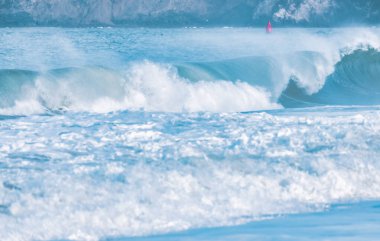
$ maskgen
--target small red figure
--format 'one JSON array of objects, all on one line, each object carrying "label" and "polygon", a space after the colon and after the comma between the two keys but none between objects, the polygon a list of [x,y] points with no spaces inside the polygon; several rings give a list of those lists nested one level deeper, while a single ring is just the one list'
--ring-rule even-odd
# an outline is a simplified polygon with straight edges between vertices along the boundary
[{"label": "small red figure", "polygon": [[272,31],[272,26],[270,21],[269,19],[267,26],[266,27],[266,31],[267,33],[271,33]]}]

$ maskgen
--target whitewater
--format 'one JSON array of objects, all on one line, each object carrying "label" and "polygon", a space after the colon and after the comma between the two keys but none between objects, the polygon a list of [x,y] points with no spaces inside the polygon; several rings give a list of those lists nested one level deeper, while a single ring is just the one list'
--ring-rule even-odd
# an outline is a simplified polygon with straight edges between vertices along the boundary
[{"label": "whitewater", "polygon": [[5,241],[60,240],[353,240],[378,240],[380,220],[380,29],[376,27],[324,28],[292,28],[274,29],[273,34],[266,34],[263,28],[136,28],[90,27],[86,28],[0,28],[0,238]]}]

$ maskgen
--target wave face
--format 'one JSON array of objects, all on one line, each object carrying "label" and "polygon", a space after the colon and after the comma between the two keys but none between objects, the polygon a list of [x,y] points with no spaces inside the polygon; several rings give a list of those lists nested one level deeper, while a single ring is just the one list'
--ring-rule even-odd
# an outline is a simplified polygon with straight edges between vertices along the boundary
[{"label": "wave face", "polygon": [[353,1],[337,0],[269,0],[265,1],[253,0],[226,0],[222,1],[206,0],[155,0],[151,1],[129,0],[93,0],[85,1],[63,0],[59,1],[43,0],[36,1],[22,0],[1,0],[0,5],[0,25],[5,26],[28,26],[32,25],[69,26],[91,26],[96,25],[105,26],[123,25],[134,26],[207,26],[214,25],[221,26],[225,25],[234,26],[263,26],[268,19],[273,19],[278,25],[317,26],[337,26],[354,23],[365,24],[378,24],[380,20],[379,10],[380,6],[378,0],[357,0]]},{"label": "wave face", "polygon": [[380,52],[373,49],[368,50],[358,50],[348,55],[343,57],[341,61],[336,65],[334,71],[327,79],[323,87],[317,93],[311,94],[307,94],[305,90],[297,85],[297,83],[292,79],[278,100],[285,107],[300,107],[324,105],[376,105],[380,104]]}]

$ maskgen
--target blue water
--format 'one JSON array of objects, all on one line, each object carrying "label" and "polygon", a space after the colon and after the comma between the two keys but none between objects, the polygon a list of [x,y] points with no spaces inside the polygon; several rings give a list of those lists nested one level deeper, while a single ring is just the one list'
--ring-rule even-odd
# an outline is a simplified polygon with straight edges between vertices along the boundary
[{"label": "blue water", "polygon": [[269,36],[263,29],[241,28],[179,28],[175,29],[115,28],[1,28],[0,33],[0,156],[0,234],[2,240],[12,241],[25,240],[378,240],[380,193],[380,30],[375,28],[308,29],[278,29]]},{"label": "blue water", "polygon": [[378,202],[362,202],[364,203],[344,204],[339,204],[333,205],[327,212],[321,212],[283,216],[259,222],[254,222],[244,225],[230,227],[199,229],[166,235],[160,235],[147,237],[129,238],[112,238],[104,239],[111,241],[134,240],[155,240],[220,240],[377,240],[380,235],[378,228],[378,224],[380,220],[380,207]]}]

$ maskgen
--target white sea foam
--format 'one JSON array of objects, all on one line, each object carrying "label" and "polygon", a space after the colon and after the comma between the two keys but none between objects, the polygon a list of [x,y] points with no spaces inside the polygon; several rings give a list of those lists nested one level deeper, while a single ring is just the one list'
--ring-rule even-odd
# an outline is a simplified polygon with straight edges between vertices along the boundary
[{"label": "white sea foam", "polygon": [[125,86],[127,93],[125,100],[126,104],[133,109],[141,108],[150,111],[188,111],[192,112],[199,111],[226,112],[280,108],[278,104],[271,103],[270,97],[270,93],[261,88],[257,88],[246,83],[239,82],[235,83],[228,81],[216,81],[210,82],[202,81],[193,83],[179,77],[175,71],[167,66],[161,66],[148,62],[132,66],[128,74]]},{"label": "white sea foam", "polygon": [[1,121],[0,132],[2,139],[0,156],[3,169],[0,179],[0,232],[2,239],[7,241],[64,239],[77,240],[98,240],[103,237],[143,235],[169,232],[191,228],[237,224],[287,213],[296,213],[322,210],[335,202],[380,198],[380,167],[377,161],[379,146],[379,110],[356,112],[323,109],[314,115],[289,114],[285,116],[264,114],[170,114],[124,113],[101,115],[80,114],[48,117],[34,116],[16,120]]},{"label": "white sea foam", "polygon": [[229,81],[217,80],[209,82],[204,81],[192,82],[179,76],[173,67],[153,63],[148,61],[134,64],[125,70],[125,74],[103,69],[78,69],[68,70],[66,74],[50,73],[37,77],[33,86],[28,85],[26,93],[17,98],[14,105],[0,109],[0,114],[24,114],[42,113],[48,110],[55,111],[82,111],[102,113],[121,110],[138,110],[174,112],[194,112],[199,111],[222,112],[245,111],[280,108],[280,105],[271,102],[271,95],[264,89],[241,82],[233,83]]}]

